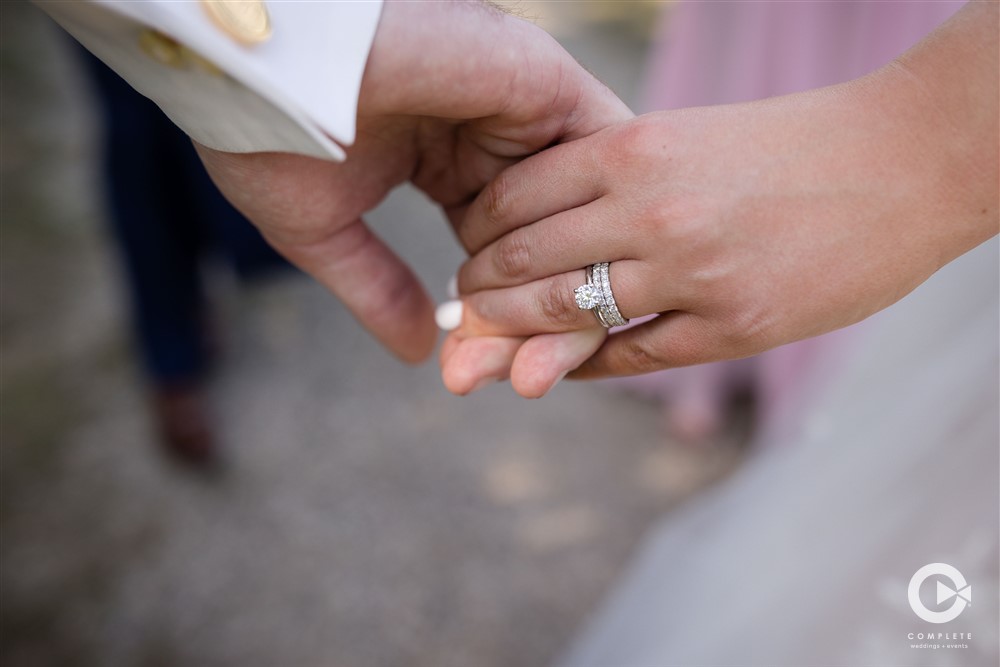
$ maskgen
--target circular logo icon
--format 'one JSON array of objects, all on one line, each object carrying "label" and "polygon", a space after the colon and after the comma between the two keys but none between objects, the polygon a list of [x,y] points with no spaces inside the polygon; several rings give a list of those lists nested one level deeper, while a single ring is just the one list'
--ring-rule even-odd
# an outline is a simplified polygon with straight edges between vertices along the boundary
[{"label": "circular logo icon", "polygon": [[[916,571],[909,582],[908,591],[908,601],[915,614],[924,621],[937,624],[949,622],[958,617],[971,602],[972,594],[972,589],[960,571],[950,565],[942,563],[932,563],[922,567]],[[940,575],[951,581],[951,586],[937,579],[936,594],[936,605],[938,606],[952,598],[952,604],[946,609],[935,611],[928,609],[920,599],[920,590],[922,585],[926,580],[935,575]]]}]

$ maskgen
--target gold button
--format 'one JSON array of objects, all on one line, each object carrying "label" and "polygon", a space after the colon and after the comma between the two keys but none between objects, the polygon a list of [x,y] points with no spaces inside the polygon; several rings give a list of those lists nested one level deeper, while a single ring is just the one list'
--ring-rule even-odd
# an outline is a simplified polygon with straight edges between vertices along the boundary
[{"label": "gold button", "polygon": [[216,25],[237,41],[249,45],[257,44],[269,40],[272,32],[270,18],[263,0],[202,0],[203,5],[209,15]]},{"label": "gold button", "polygon": [[183,66],[183,58],[178,43],[169,37],[157,31],[146,29],[139,34],[138,42],[142,50],[153,59],[162,64],[172,67],[179,68]]}]

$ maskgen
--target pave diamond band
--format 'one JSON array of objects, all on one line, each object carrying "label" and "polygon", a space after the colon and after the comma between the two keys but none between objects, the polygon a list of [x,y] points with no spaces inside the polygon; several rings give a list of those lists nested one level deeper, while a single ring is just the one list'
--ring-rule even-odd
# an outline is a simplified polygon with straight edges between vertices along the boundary
[{"label": "pave diamond band", "polygon": [[593,265],[592,269],[594,283],[599,286],[603,296],[603,302],[602,306],[599,310],[599,314],[603,316],[602,324],[609,328],[614,327],[624,326],[628,324],[629,320],[621,315],[616,303],[612,290],[610,280],[610,263],[604,262]]},{"label": "pave diamond band", "polygon": [[574,296],[577,306],[583,310],[592,310],[603,327],[608,328],[627,325],[629,320],[623,317],[617,307],[613,294],[610,281],[610,263],[604,262],[591,265],[586,268],[587,283],[574,289]]}]

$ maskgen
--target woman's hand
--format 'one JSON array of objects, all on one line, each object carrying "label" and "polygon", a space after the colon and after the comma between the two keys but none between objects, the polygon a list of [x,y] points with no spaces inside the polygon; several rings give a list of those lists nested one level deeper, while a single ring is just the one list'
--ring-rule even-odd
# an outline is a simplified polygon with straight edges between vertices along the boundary
[{"label": "woman's hand", "polygon": [[[578,358],[599,327],[594,315],[575,306],[573,289],[585,283],[584,266],[611,261],[611,281],[619,310],[627,317],[661,314],[653,320],[611,336],[572,376],[584,378],[642,373],[675,366],[742,357],[857,322],[900,299],[946,263],[997,233],[998,166],[996,4],[969,5],[944,27],[897,62],[863,79],[826,89],[754,103],[651,114],[541,153],[503,172],[476,200],[458,231],[465,244],[477,253],[458,274],[464,308],[462,324],[444,348],[443,375],[450,389],[466,390],[487,376],[512,371],[521,394],[537,395],[580,360],[563,351],[574,347]],[[523,346],[501,338],[588,331],[592,333],[531,339]]]}]

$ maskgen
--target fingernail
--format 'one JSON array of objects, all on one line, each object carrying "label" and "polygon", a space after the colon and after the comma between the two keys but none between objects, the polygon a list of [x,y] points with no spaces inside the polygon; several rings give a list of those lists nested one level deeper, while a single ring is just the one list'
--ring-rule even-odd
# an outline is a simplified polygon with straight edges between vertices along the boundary
[{"label": "fingernail", "polygon": [[479,380],[472,388],[469,393],[473,393],[485,387],[500,381],[496,378],[486,377]]},{"label": "fingernail", "polygon": [[452,300],[439,305],[435,313],[435,320],[439,328],[445,331],[451,331],[459,327],[462,321],[463,305],[461,301],[457,300]]},{"label": "fingernail", "polygon": [[458,286],[458,279],[457,273],[451,277],[447,283],[446,292],[449,299],[458,299],[459,295]]}]

